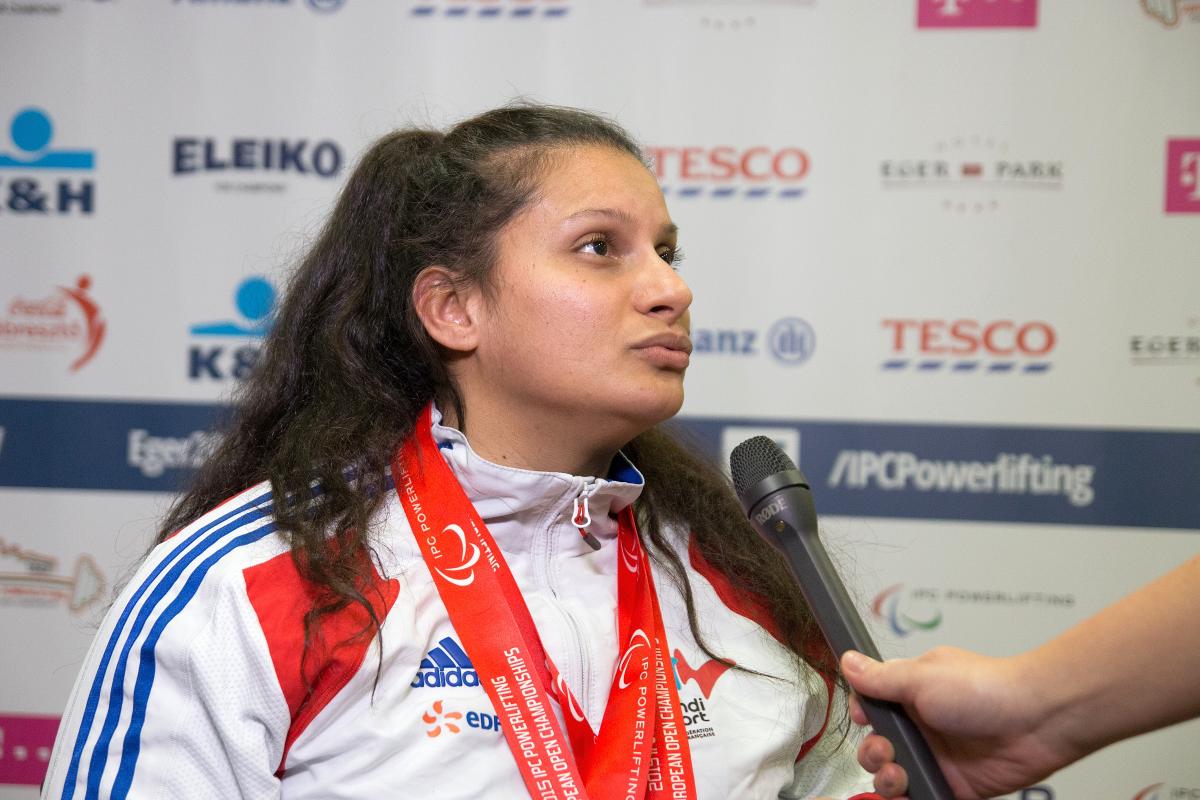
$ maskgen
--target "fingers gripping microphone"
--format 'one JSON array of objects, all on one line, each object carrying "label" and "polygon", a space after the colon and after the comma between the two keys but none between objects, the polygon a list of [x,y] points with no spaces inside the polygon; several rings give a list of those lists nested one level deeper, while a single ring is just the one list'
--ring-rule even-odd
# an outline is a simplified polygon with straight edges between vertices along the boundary
[{"label": "fingers gripping microphone", "polygon": [[[784,554],[825,638],[838,659],[852,648],[879,660],[879,654],[818,537],[815,508],[807,479],[771,439],[759,435],[740,444],[733,450],[730,460],[733,482],[742,505],[757,532]],[[953,795],[924,738],[899,705],[862,697],[863,709],[876,732],[886,737],[895,746],[896,760],[907,772],[909,783],[907,794],[911,800],[953,800]]]}]

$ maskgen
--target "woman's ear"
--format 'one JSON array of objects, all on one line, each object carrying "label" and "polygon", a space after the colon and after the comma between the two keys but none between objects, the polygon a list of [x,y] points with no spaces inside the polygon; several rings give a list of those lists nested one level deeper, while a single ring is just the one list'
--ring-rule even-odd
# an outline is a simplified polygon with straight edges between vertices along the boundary
[{"label": "woman's ear", "polygon": [[430,337],[444,348],[464,354],[476,349],[479,339],[479,311],[480,292],[474,282],[464,282],[448,269],[438,266],[429,266],[418,275],[413,287],[413,299],[414,309]]}]

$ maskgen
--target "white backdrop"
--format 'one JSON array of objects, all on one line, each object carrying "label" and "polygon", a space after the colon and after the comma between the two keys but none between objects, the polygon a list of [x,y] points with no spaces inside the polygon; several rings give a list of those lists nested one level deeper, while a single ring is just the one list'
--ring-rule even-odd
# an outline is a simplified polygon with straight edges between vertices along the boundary
[{"label": "white backdrop", "polygon": [[[250,367],[280,280],[328,210],[347,170],[371,140],[399,125],[442,125],[519,96],[612,114],[647,145],[681,234],[697,344],[682,422],[716,457],[762,428],[783,443],[812,479],[827,532],[886,654],[915,654],[942,642],[999,654],[1030,648],[1200,550],[1200,3],[1187,0],[457,0],[12,0],[0,3],[0,705],[0,797],[31,797],[97,615],[148,543],[157,517],[207,445],[206,429],[237,377]],[[1163,800],[1200,796],[1200,724],[1191,723],[1116,746],[1023,793],[1023,800]]]}]

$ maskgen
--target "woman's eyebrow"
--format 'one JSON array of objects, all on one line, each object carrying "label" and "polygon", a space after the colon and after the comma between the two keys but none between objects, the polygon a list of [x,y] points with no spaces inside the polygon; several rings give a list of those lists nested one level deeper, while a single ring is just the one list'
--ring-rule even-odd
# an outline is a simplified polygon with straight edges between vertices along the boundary
[{"label": "woman's eyebrow", "polygon": [[[566,219],[567,223],[586,216],[602,216],[609,217],[630,225],[636,225],[638,221],[634,216],[622,209],[605,207],[584,209],[570,214]],[[669,222],[663,225],[659,233],[663,237],[677,234],[679,229],[675,223]]]}]

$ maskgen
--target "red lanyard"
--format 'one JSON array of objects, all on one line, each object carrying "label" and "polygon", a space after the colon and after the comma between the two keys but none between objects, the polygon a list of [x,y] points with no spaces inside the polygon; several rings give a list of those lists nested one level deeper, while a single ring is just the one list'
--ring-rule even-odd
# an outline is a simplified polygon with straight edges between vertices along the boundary
[{"label": "red lanyard", "polygon": [[[441,455],[431,433],[431,411],[428,407],[391,465],[396,491],[453,625],[503,723],[502,728],[531,796],[543,800],[558,798],[644,800],[693,800],[696,796],[694,775],[676,687],[669,664],[666,634],[647,559],[629,507],[620,512],[618,539],[618,635],[622,648],[599,733],[594,733],[578,703],[544,650],[525,601],[496,543]],[[549,703],[552,696],[560,703],[567,729],[567,740]]]}]

